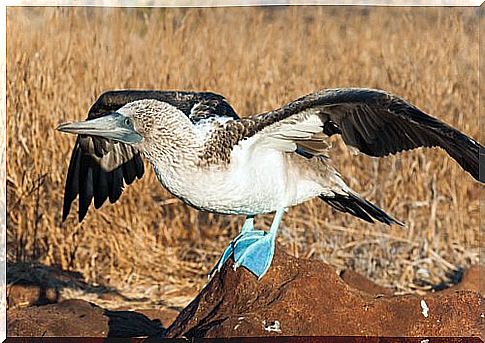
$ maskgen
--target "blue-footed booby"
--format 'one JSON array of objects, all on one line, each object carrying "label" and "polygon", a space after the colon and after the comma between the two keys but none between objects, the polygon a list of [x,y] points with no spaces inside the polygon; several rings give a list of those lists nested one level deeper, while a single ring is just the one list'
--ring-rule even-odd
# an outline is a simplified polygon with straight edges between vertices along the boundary
[{"label": "blue-footed booby", "polygon": [[[102,94],[90,109],[87,121],[59,124],[58,130],[78,135],[68,169],[64,200],[63,221],[69,213],[71,204],[79,194],[79,221],[83,220],[93,199],[95,208],[101,207],[107,198],[112,204],[120,197],[125,183],[130,184],[145,173],[142,156],[148,160],[161,184],[170,192],[184,202],[200,210],[223,214],[246,215],[246,220],[239,235],[229,244],[211,273],[218,272],[229,257],[234,255],[234,268],[244,266],[260,279],[269,268],[274,254],[276,234],[285,209],[318,197],[337,210],[349,213],[369,222],[378,221],[387,224],[402,224],[375,205],[364,199],[347,185],[339,173],[333,168],[327,155],[330,149],[327,138],[337,133],[349,147],[370,156],[379,157],[421,147],[441,147],[478,181],[483,182],[484,178],[479,173],[479,156],[483,155],[483,146],[454,128],[427,114],[403,99],[380,90],[356,88],[322,90],[302,97],[275,110],[243,118],[239,117],[223,96],[207,92],[113,90]],[[269,231],[257,230],[253,227],[255,215],[274,212],[275,216]]]}]

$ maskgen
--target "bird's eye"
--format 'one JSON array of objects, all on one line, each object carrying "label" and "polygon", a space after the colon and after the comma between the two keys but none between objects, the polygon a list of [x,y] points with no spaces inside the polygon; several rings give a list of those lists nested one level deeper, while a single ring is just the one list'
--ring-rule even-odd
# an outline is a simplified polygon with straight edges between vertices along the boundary
[{"label": "bird's eye", "polygon": [[124,124],[129,127],[132,127],[133,126],[133,122],[131,118],[125,118],[124,120]]}]

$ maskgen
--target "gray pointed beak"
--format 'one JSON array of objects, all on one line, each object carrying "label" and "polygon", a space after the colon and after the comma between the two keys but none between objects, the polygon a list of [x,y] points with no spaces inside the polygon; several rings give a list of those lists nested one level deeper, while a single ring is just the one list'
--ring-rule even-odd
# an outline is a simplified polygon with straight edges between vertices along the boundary
[{"label": "gray pointed beak", "polygon": [[115,112],[101,117],[80,122],[66,123],[60,124],[57,128],[58,131],[82,135],[98,136],[118,141],[123,143],[132,144],[140,143],[144,138],[133,128],[133,121],[129,118],[119,113]]}]

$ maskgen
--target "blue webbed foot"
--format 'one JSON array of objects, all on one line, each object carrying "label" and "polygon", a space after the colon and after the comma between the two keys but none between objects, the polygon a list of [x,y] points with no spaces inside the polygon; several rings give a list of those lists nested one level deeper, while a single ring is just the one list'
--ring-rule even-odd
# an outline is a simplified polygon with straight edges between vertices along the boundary
[{"label": "blue webbed foot", "polygon": [[234,248],[239,239],[241,239],[247,233],[254,232],[254,216],[248,216],[246,219],[244,224],[239,235],[231,241],[231,242],[226,248],[216,264],[213,268],[208,274],[209,280],[216,272],[220,272],[220,271],[225,263],[234,252]]},{"label": "blue webbed foot", "polygon": [[261,231],[253,231],[253,234],[247,234],[239,239],[234,246],[234,270],[241,266],[246,268],[258,277],[260,280],[268,270],[271,264],[274,255],[275,243],[275,235]]},{"label": "blue webbed foot", "polygon": [[279,209],[276,213],[269,232],[257,231],[253,231],[253,235],[246,234],[237,241],[234,247],[234,261],[235,259],[234,269],[236,269],[240,266],[243,266],[254,274],[260,279],[265,275],[271,265],[272,260],[274,255],[276,236],[277,231],[283,215],[284,213],[284,209]]},{"label": "blue webbed foot", "polygon": [[209,273],[208,276],[209,280],[216,272],[220,272],[220,271],[225,263],[233,253],[234,251],[234,244],[232,240],[231,242],[226,248],[221,256],[218,261]]},{"label": "blue webbed foot", "polygon": [[258,230],[254,230],[254,217],[248,217],[245,222],[241,232],[230,244],[225,250],[218,262],[209,274],[210,278],[215,272],[220,271],[222,267],[229,257],[234,253],[234,270],[241,266],[245,267],[260,279],[265,275],[271,264],[274,255],[276,234],[285,209],[279,209],[276,213],[269,232]]}]

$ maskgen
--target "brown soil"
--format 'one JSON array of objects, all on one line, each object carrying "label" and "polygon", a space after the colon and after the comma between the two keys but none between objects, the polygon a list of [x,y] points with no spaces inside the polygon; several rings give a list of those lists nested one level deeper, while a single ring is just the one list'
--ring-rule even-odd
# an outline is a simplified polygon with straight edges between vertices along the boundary
[{"label": "brown soil", "polygon": [[[479,292],[480,267],[474,267],[464,274],[462,283],[444,291],[423,295],[392,295],[391,290],[379,286],[354,272],[346,271],[340,277],[333,268],[322,262],[297,259],[277,250],[272,268],[260,282],[245,269],[241,268],[234,272],[229,263],[180,314],[174,322],[177,311],[168,309],[131,311],[110,311],[81,300],[66,300],[56,304],[13,309],[8,312],[8,336],[130,336],[209,337],[232,336],[316,335],[371,335],[396,336],[480,336],[485,328],[483,297]],[[428,307],[427,314],[423,307]],[[164,329],[172,321],[172,325]]]}]

